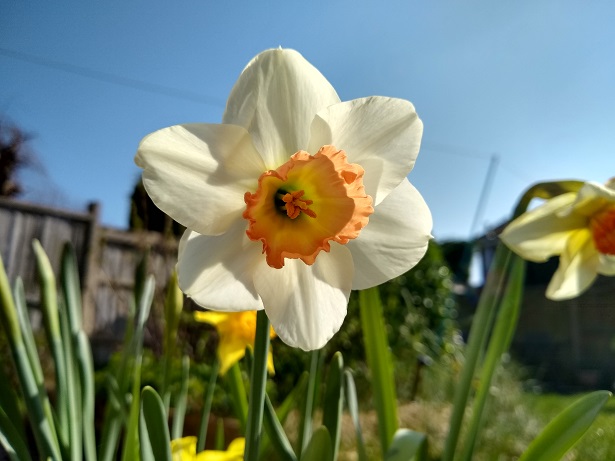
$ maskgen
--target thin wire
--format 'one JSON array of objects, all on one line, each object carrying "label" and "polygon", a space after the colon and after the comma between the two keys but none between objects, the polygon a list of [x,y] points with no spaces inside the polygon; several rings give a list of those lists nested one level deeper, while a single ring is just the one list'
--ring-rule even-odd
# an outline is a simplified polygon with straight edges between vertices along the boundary
[{"label": "thin wire", "polygon": [[225,102],[223,99],[194,92],[121,76],[59,61],[49,59],[1,47],[0,48],[0,55],[32,64],[65,72],[103,82],[156,94],[163,95],[192,102],[218,107],[225,107]]}]

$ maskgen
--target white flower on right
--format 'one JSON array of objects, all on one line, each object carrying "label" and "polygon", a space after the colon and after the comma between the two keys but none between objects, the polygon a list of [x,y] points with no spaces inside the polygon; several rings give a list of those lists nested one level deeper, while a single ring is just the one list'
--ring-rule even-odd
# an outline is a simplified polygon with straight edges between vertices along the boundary
[{"label": "white flower on right", "polygon": [[554,300],[562,300],[577,297],[590,287],[597,275],[615,275],[615,177],[605,185],[593,182],[586,182],[577,193],[571,192],[554,197],[535,209],[525,213],[510,223],[501,234],[502,241],[513,251],[525,259],[536,262],[543,262],[555,255],[560,255],[560,264],[546,291],[547,298]]}]

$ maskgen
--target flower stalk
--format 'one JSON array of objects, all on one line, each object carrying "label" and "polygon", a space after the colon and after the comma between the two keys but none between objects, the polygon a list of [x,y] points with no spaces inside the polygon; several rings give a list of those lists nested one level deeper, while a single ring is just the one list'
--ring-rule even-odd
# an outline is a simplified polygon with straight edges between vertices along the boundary
[{"label": "flower stalk", "polygon": [[260,443],[262,435],[262,429],[265,395],[265,388],[267,376],[267,361],[270,339],[270,325],[269,320],[263,309],[257,312],[256,335],[254,347],[254,358],[251,371],[251,382],[247,425],[246,430],[246,443],[244,461],[256,461],[258,458]]}]

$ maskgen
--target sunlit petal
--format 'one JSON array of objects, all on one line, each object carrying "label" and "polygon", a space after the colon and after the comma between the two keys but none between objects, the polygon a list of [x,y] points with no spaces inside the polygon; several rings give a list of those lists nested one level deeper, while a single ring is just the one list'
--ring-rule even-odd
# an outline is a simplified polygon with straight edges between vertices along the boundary
[{"label": "sunlit petal", "polygon": [[295,152],[307,149],[311,122],[317,112],[340,101],[334,89],[321,73],[294,50],[282,49],[272,49],[260,54],[248,64],[231,91],[222,122],[243,126],[249,131],[255,146],[262,156],[268,169],[274,169],[286,161]]},{"label": "sunlit petal", "polygon": [[344,246],[332,243],[330,253],[322,252],[311,267],[298,260],[288,260],[283,269],[272,269],[263,260],[255,274],[254,283],[263,301],[268,316],[278,336],[287,344],[307,350],[320,349],[338,331],[345,317],[353,276],[353,263],[349,250]]},{"label": "sunlit petal", "polygon": [[599,261],[597,270],[599,274],[604,275],[611,276],[615,275],[615,256],[609,255],[599,254]]},{"label": "sunlit petal", "polygon": [[355,266],[355,272],[352,289],[365,289],[382,283],[404,273],[416,265],[424,255],[431,237],[432,223],[431,213],[419,192],[412,186],[408,180],[404,179],[400,185],[392,192],[376,208],[370,219],[369,225],[363,230],[357,239],[348,243],[348,247],[351,252]]},{"label": "sunlit petal", "polygon": [[578,214],[589,217],[598,211],[607,204],[615,204],[615,190],[604,185],[594,182],[586,182],[579,191],[576,199],[573,204],[572,211]]},{"label": "sunlit petal", "polygon": [[239,220],[225,233],[219,236],[206,236],[187,230],[180,241],[177,269],[180,289],[200,306],[216,310],[229,311],[258,310],[264,308],[252,281],[252,275],[262,258],[260,246],[249,240],[245,234],[246,220]]},{"label": "sunlit petal", "polygon": [[567,193],[547,201],[540,206],[518,217],[505,228],[500,237],[505,244],[515,252],[525,259],[538,262],[546,261],[549,257],[562,253],[572,232],[584,228],[587,224],[587,220],[583,217],[575,214],[559,215],[560,211],[569,209],[575,199],[576,193]]},{"label": "sunlit petal", "polygon": [[412,170],[419,151],[423,128],[422,122],[418,117],[413,105],[405,100],[381,97],[369,97],[335,104],[318,113],[312,124],[312,133],[309,150],[314,153],[323,145],[332,144],[346,152],[350,162],[360,164],[365,170],[364,182],[366,193],[372,196],[375,205],[379,204]]},{"label": "sunlit petal", "polygon": [[154,132],[142,140],[134,161],[143,169],[143,182],[148,194],[159,208],[184,226],[202,234],[215,235],[224,232],[234,220],[240,219],[244,206],[243,195],[247,189],[255,187],[258,177],[264,169],[264,164],[252,145],[250,137],[246,130],[238,126],[197,124],[175,126]]},{"label": "sunlit petal", "polygon": [[547,289],[546,295],[549,299],[558,300],[568,299],[579,296],[582,293],[593,283],[597,275],[597,269],[599,262],[599,256],[593,245],[591,234],[588,229],[581,229],[571,233],[565,248],[560,257],[560,264]]}]

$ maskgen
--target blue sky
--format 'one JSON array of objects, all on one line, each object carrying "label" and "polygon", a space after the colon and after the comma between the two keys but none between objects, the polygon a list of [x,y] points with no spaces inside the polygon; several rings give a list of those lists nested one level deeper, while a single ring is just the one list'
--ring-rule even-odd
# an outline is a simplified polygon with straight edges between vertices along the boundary
[{"label": "blue sky", "polygon": [[484,0],[461,2],[331,0],[327,2],[186,0],[181,2],[134,1],[74,2],[3,2],[0,11],[0,116],[34,135],[32,145],[42,167],[23,176],[27,199],[83,210],[89,201],[101,202],[103,223],[120,228],[127,226],[130,194],[140,172],[132,161],[140,138],[159,128],[185,122],[219,123],[229,91],[245,64],[261,50],[279,46],[297,49],[329,79],[343,100],[372,95],[400,97],[412,101],[424,123],[423,145],[410,179],[423,194],[434,215],[434,235],[439,239],[468,238],[491,159],[498,155],[487,203],[473,230],[477,233],[507,217],[522,191],[536,181],[567,178],[604,181],[615,175],[615,3],[608,1],[579,2],[526,0],[499,2]]}]

